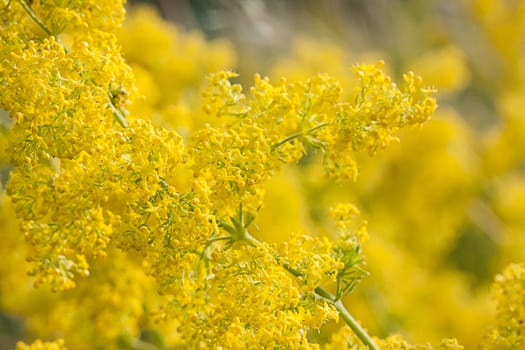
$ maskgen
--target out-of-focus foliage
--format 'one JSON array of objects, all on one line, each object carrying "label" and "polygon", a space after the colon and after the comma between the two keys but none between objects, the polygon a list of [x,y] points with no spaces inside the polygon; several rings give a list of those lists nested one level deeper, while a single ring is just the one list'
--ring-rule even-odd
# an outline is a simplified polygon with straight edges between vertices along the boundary
[{"label": "out-of-focus foliage", "polygon": [[[27,343],[34,338],[63,339],[71,349],[87,346],[109,348],[169,347],[196,330],[169,318],[181,304],[204,314],[214,314],[207,305],[193,305],[188,298],[192,289],[210,288],[225,304],[237,296],[222,292],[245,286],[234,270],[216,271],[217,279],[224,278],[230,282],[221,286],[204,274],[181,290],[168,283],[159,299],[156,282],[142,271],[143,255],[150,273],[172,278],[166,266],[195,267],[196,257],[167,257],[166,252],[141,249],[152,237],[140,220],[149,212],[182,213],[200,203],[197,230],[188,219],[175,223],[199,240],[203,231],[217,229],[207,221],[209,212],[220,212],[224,218],[236,215],[236,199],[227,194],[242,187],[248,210],[259,213],[249,229],[259,239],[307,255],[301,233],[307,232],[335,238],[337,230],[328,212],[338,203],[354,203],[368,224],[369,239],[361,243],[369,276],[344,300],[349,309],[376,338],[382,349],[430,349],[429,341],[438,349],[462,349],[455,341],[441,338],[455,338],[467,349],[521,349],[525,343],[524,294],[525,228],[525,51],[525,6],[522,2],[489,0],[435,1],[334,2],[334,6],[309,2],[293,11],[299,5],[240,1],[235,13],[242,13],[247,28],[240,29],[228,11],[198,11],[201,23],[216,23],[226,34],[229,27],[237,47],[224,38],[206,39],[203,33],[186,31],[161,19],[151,7],[131,7],[118,37],[126,63],[132,67],[138,91],[130,90],[135,99],[127,108],[131,115],[153,121],[153,125],[131,124],[137,130],[149,130],[152,139],[133,139],[126,133],[88,135],[92,141],[120,137],[126,148],[107,155],[109,165],[113,156],[136,151],[143,168],[134,170],[137,182],[141,174],[147,176],[153,155],[141,147],[166,136],[157,134],[157,125],[177,132],[192,145],[195,163],[171,173],[170,167],[183,163],[182,141],[173,136],[173,144],[157,144],[170,184],[200,193],[194,197],[177,198],[177,208],[143,205],[118,224],[105,217],[105,226],[92,228],[93,235],[102,239],[111,235],[108,226],[127,227],[137,240],[115,235],[119,245],[138,250],[130,255],[111,250],[111,262],[101,256],[90,262],[90,278],[79,280],[75,289],[57,294],[43,287],[34,291],[25,259],[34,252],[21,236],[9,196],[1,194],[0,228],[4,261],[0,266],[0,307],[7,319],[22,317]],[[438,90],[438,110],[424,127],[401,131],[389,148],[369,158],[365,152],[348,152],[349,170],[340,178],[354,178],[357,173],[356,181],[331,182],[325,175],[330,159],[310,150],[333,140],[331,132],[315,134],[306,143],[289,142],[279,156],[291,164],[273,176],[278,166],[260,155],[267,146],[258,128],[248,128],[241,117],[236,123],[229,120],[235,113],[264,125],[266,108],[274,103],[254,98],[244,104],[245,96],[267,96],[270,91],[286,92],[293,99],[276,103],[288,108],[267,113],[277,119],[301,105],[296,98],[311,87],[287,85],[281,78],[294,82],[325,73],[338,80],[341,98],[359,98],[355,89],[358,79],[350,70],[355,61],[372,62],[380,58],[386,62],[385,70],[402,81],[401,71],[413,70]],[[318,255],[324,257],[299,289],[276,265],[265,273],[292,288],[259,309],[261,316],[270,307],[283,307],[283,300],[304,297],[300,288],[311,288],[330,270],[328,248],[320,244]],[[143,198],[129,192],[141,190],[150,197],[171,193],[154,181],[128,188],[110,186],[105,208],[120,215]],[[306,300],[296,300],[299,306],[308,303],[298,316],[284,311],[272,318],[250,321],[258,327],[270,329],[279,320],[297,318],[314,327],[337,317],[329,306]],[[303,336],[330,349],[359,348],[356,336],[330,321],[318,332]],[[201,336],[225,335],[224,342],[240,348],[247,338],[236,338],[245,328],[233,315],[244,305],[232,303],[230,311],[221,310],[223,317],[207,321],[228,324],[228,332],[212,331]],[[244,72],[239,79],[250,82],[248,71],[270,76],[270,81],[257,77],[250,92],[225,85],[225,77],[215,75],[206,96],[201,95],[211,73],[225,68]],[[236,254],[212,253],[223,266],[241,266],[245,255],[252,256],[253,276],[260,276],[256,264],[270,264],[266,250],[245,247]],[[225,160],[220,150],[236,149],[240,157],[226,160],[239,166],[234,172],[214,166]],[[51,343],[18,344],[18,349],[61,349],[61,340]],[[330,101],[330,81],[320,80],[311,86],[326,88],[311,92]],[[262,148],[246,157],[242,139],[247,134]],[[275,123],[275,143],[296,126]],[[11,156],[3,152],[0,157],[3,180],[8,177]],[[283,343],[291,340],[282,328],[267,336]],[[77,256],[71,271],[82,276],[84,259]],[[210,93],[224,97],[225,88],[232,100],[220,100],[210,107]],[[7,144],[5,135],[10,127],[2,118],[0,146]],[[354,218],[352,230],[357,232],[366,224]],[[319,105],[319,124],[330,106]],[[227,112],[219,119],[205,112],[210,110]],[[308,265],[293,258],[290,262],[303,267],[307,277]],[[227,126],[229,132],[219,135],[216,128]],[[331,150],[342,152],[350,143],[343,140],[343,146]],[[238,294],[247,300],[256,297],[248,292]],[[258,52],[254,42],[263,43],[264,52]],[[116,74],[127,76],[127,69],[120,67]],[[261,285],[259,293],[276,292]],[[169,297],[178,293],[186,300],[180,301]],[[100,213],[93,212],[83,217],[86,221]],[[93,256],[104,250],[95,244]],[[290,23],[278,21],[289,14]],[[267,180],[265,191],[258,184]],[[68,169],[69,162],[58,165]],[[27,238],[37,245],[36,237]]]}]

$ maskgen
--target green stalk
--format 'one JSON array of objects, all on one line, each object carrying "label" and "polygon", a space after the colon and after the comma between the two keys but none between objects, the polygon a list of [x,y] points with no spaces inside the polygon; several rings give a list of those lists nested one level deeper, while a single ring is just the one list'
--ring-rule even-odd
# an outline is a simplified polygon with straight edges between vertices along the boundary
[{"label": "green stalk", "polygon": [[[365,346],[366,345],[369,350],[381,350],[371,337],[361,325],[357,321],[346,308],[342,302],[343,301],[337,299],[336,296],[324,288],[319,286],[314,291],[315,294],[333,305],[336,309],[343,320],[352,330]],[[254,245],[262,244],[246,230],[242,239]],[[302,273],[292,268],[286,264],[282,264],[283,268],[294,276],[298,277],[302,276]]]},{"label": "green stalk", "polygon": [[115,118],[120,125],[124,128],[128,127],[128,123],[124,114],[121,110],[116,107],[110,97],[109,106],[112,110]]},{"label": "green stalk", "polygon": [[318,125],[307,130],[302,130],[296,133],[290,135],[285,138],[277,143],[272,145],[270,149],[274,150],[286,143],[301,136],[306,135],[324,127],[328,125],[328,123],[322,123]]},{"label": "green stalk", "polygon": [[341,317],[344,321],[352,330],[363,343],[371,350],[380,350],[377,345],[366,331],[349,312],[344,305],[341,300],[339,300],[333,304]]},{"label": "green stalk", "polygon": [[42,22],[34,12],[31,7],[27,4],[25,0],[18,0],[18,1],[26,12],[39,27],[50,36],[51,36],[55,37],[54,33]]}]

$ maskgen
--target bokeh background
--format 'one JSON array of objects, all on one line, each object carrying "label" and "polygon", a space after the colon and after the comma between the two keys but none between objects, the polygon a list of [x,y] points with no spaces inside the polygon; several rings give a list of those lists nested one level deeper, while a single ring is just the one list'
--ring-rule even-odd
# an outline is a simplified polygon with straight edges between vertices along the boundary
[{"label": "bokeh background", "polygon": [[[369,224],[370,240],[363,246],[370,275],[345,302],[348,307],[373,335],[385,336],[399,332],[412,342],[437,342],[444,337],[456,337],[468,349],[475,349],[494,320],[495,305],[491,298],[490,287],[497,273],[510,263],[525,261],[525,2],[518,0],[341,0],[324,1],[304,0],[196,0],[190,1],[158,0],[154,1],[130,1],[126,23],[120,35],[125,57],[135,70],[143,100],[130,110],[185,135],[211,121],[202,111],[200,91],[208,74],[220,69],[230,69],[240,73],[239,81],[249,86],[255,73],[269,76],[273,82],[281,78],[304,79],[319,73],[326,73],[338,79],[347,92],[353,89],[350,68],[353,64],[384,60],[389,73],[398,80],[405,71],[412,70],[437,89],[439,109],[425,127],[400,133],[401,142],[374,156],[359,155],[360,175],[355,183],[333,183],[324,178],[318,163],[306,158],[296,167],[287,168],[270,182],[254,235],[268,241],[284,240],[293,231],[314,234],[330,234],[326,220],[328,208],[339,201],[356,203]],[[6,195],[1,197],[0,234],[10,237],[0,247],[4,262],[0,266],[0,349],[9,349],[34,326],[26,313],[48,297],[20,288],[20,275],[24,269],[24,249]],[[0,157],[2,182],[5,186],[10,168],[7,154]],[[321,343],[334,325],[328,325],[316,336]],[[4,133],[9,127],[9,120],[2,115],[1,127]]]}]

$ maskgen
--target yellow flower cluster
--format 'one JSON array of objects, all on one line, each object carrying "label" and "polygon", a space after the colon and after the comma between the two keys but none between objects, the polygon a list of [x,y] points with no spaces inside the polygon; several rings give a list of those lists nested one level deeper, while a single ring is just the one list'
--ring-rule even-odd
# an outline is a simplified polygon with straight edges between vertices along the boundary
[{"label": "yellow flower cluster", "polygon": [[22,342],[18,342],[16,346],[16,350],[67,350],[64,346],[64,342],[63,340],[59,340],[52,342],[44,342],[40,340],[37,340],[32,343],[28,345]]},{"label": "yellow flower cluster", "polygon": [[[78,349],[88,349],[96,347],[108,349],[119,349],[118,344],[132,344],[148,316],[144,308],[149,299],[156,294],[156,286],[153,280],[147,276],[141,265],[140,261],[136,261],[120,251],[110,251],[107,258],[101,258],[92,263],[90,278],[79,280],[76,284],[76,288],[61,295],[50,295],[47,300],[49,304],[31,312],[27,320],[27,328],[34,334],[43,336],[50,335],[63,337],[68,347]],[[86,344],[86,338],[91,340]]]},{"label": "yellow flower cluster", "polygon": [[[288,227],[300,227],[308,232],[321,230],[334,233],[332,223],[326,219],[326,208],[337,202],[355,202],[368,222],[368,230],[372,232],[365,248],[367,269],[373,277],[365,279],[346,300],[354,313],[372,333],[385,335],[400,333],[413,343],[431,342],[436,345],[442,337],[455,336],[467,348],[477,347],[491,319],[493,307],[490,303],[487,290],[492,274],[499,270],[502,263],[523,260],[523,227],[520,213],[523,148],[521,144],[522,103],[521,90],[505,96],[503,119],[491,130],[479,130],[489,126],[477,124],[478,110],[467,112],[452,104],[463,100],[465,89],[477,89],[482,86],[472,74],[472,61],[477,57],[448,41],[446,46],[405,47],[402,67],[414,69],[424,77],[424,81],[436,84],[441,92],[440,107],[422,129],[401,131],[401,141],[370,158],[356,154],[360,173],[355,183],[332,184],[320,177],[321,167],[308,159],[298,167],[298,172],[279,179],[288,183],[289,189],[279,189],[288,193],[294,189],[294,199],[267,204],[300,212],[301,216],[289,216]],[[327,71],[337,76],[345,91],[352,91],[356,82],[342,79],[347,62],[357,56],[354,47],[302,40],[291,58],[286,55],[276,68],[277,75],[305,76]],[[270,231],[279,229],[270,223],[263,223]],[[422,12],[427,24],[431,23],[429,13]],[[365,56],[389,55],[366,51]],[[398,67],[386,66],[385,71],[397,71]],[[411,23],[414,33],[421,30]],[[481,247],[486,250],[474,254]],[[487,135],[489,144],[484,144]]]},{"label": "yellow flower cluster", "polygon": [[[251,87],[243,89],[232,71],[209,72],[229,66],[234,59],[227,43],[208,44],[197,33],[187,36],[163,22],[151,10],[137,9],[121,31],[122,1],[2,1],[0,12],[0,107],[9,112],[15,124],[7,131],[8,149],[0,158],[13,164],[7,187],[8,201],[0,193],[1,219],[10,215],[11,204],[20,221],[22,234],[12,228],[14,219],[0,224],[8,233],[1,249],[11,261],[0,269],[1,307],[23,315],[32,338],[64,338],[66,342],[19,344],[19,349],[92,348],[280,348],[319,349],[329,337],[319,330],[331,321],[343,321],[349,326],[334,334],[326,349],[464,349],[454,340],[435,341],[449,324],[479,332],[485,319],[473,321],[463,314],[472,306],[472,315],[485,314],[485,304],[476,299],[459,271],[438,271],[456,238],[484,220],[495,222],[484,202],[489,197],[509,224],[509,237],[520,235],[523,184],[516,173],[483,188],[484,174],[475,174],[478,164],[490,176],[498,176],[520,163],[521,147],[500,158],[501,151],[510,147],[506,133],[520,140],[521,117],[509,112],[511,124],[487,146],[486,158],[477,162],[470,149],[470,132],[453,110],[445,110],[421,132],[407,136],[405,146],[393,147],[373,163],[365,159],[397,141],[399,129],[425,124],[436,108],[432,89],[423,86],[422,79],[409,71],[398,85],[384,72],[383,63],[354,65],[350,74],[335,77],[311,71],[325,59],[334,63],[345,52],[324,46],[324,56],[294,67],[297,73],[276,81],[256,74]],[[495,281],[494,293],[499,305],[496,324],[485,340],[485,349],[521,347],[523,342],[523,266],[514,264]],[[464,88],[469,78],[462,53],[452,45],[414,62],[432,81],[452,94]],[[419,330],[406,337],[370,338],[342,305],[347,296],[376,334]],[[257,217],[260,211],[281,214],[291,200],[286,193],[296,196],[297,218],[308,217],[304,223],[281,225],[279,219]],[[29,257],[31,281],[42,288],[32,294],[25,279],[12,277],[27,267],[12,250]],[[360,294],[348,296],[366,275],[362,246],[366,241],[373,282],[364,285]],[[266,193],[277,175],[284,194],[269,205]],[[321,171],[338,180],[357,179],[358,165],[364,176],[355,184],[330,183],[320,176]],[[520,105],[518,92],[502,99],[503,108],[512,112]],[[440,306],[431,320],[420,321],[422,307]],[[367,237],[367,221],[384,236]],[[347,203],[356,199],[367,220],[357,221],[358,207]],[[262,239],[274,235],[276,243],[262,243],[251,235]],[[318,52],[303,42],[303,54]],[[437,345],[418,344],[425,335]],[[450,310],[466,311],[451,319]],[[339,73],[344,70],[336,63],[330,68]],[[140,47],[152,37],[147,50]],[[197,93],[209,75],[202,94]],[[343,202],[327,213],[325,208]],[[321,232],[312,237],[301,232]],[[438,74],[444,66],[448,75]]]},{"label": "yellow flower cluster", "polygon": [[[376,339],[381,349],[386,350],[462,350],[465,348],[461,345],[459,345],[455,339],[442,339],[438,346],[434,346],[428,343],[414,345],[409,343],[399,335],[391,336],[384,339]],[[369,348],[359,344],[354,333],[353,334],[349,328],[342,328],[333,334],[330,343],[328,343],[325,349],[328,350],[346,349],[365,350]]]},{"label": "yellow flower cluster", "polygon": [[[317,348],[308,341],[308,330],[318,328],[329,319],[337,319],[342,307],[338,303],[362,277],[359,243],[354,240],[333,243],[298,235],[280,248],[257,242],[246,231],[262,203],[263,185],[283,164],[299,161],[308,146],[318,147],[334,161],[346,153],[343,146],[372,153],[388,144],[399,127],[426,122],[436,104],[409,74],[407,90],[401,91],[375,66],[359,66],[354,69],[361,83],[355,103],[343,98],[342,90],[334,79],[322,75],[304,82],[282,82],[275,87],[258,75],[248,97],[244,96],[240,86],[230,84],[231,72],[212,75],[203,103],[209,115],[235,117],[223,127],[207,127],[192,134],[186,147],[178,135],[126,114],[125,105],[136,96],[132,71],[124,62],[114,33],[122,18],[122,3],[115,2],[100,6],[85,1],[76,7],[14,1],[2,10],[9,21],[2,22],[1,104],[16,121],[10,133],[9,149],[14,167],[7,187],[27,241],[32,245],[31,258],[36,285],[45,284],[58,291],[76,288],[58,301],[40,317],[34,313],[29,324],[35,333],[49,333],[46,320],[54,319],[55,332],[67,335],[68,342],[80,349],[82,340],[92,338],[91,346],[106,347],[124,341],[132,343],[139,333],[139,321],[150,283],[144,275],[130,266],[144,266],[166,301],[157,300],[157,321],[178,323],[174,344],[187,347],[242,346]],[[322,283],[336,283],[335,295],[322,288]],[[91,276],[88,280],[77,281],[77,276]],[[31,20],[41,31],[30,29]]]},{"label": "yellow flower cluster", "polygon": [[[273,151],[288,143],[287,132],[296,132],[296,110],[289,111],[284,130],[272,130],[270,107],[283,110],[312,103],[331,112],[329,105],[339,99],[336,81],[322,77],[311,82],[291,84],[293,102],[279,103],[278,96],[287,94],[286,89],[271,93],[268,82],[257,77],[258,84],[253,90],[254,99],[247,108],[248,116],[231,111],[245,108],[240,88],[229,83],[227,72],[214,78],[205,99],[210,113],[221,114],[224,106],[239,118],[226,128],[206,128],[194,133],[186,148],[177,134],[155,127],[148,121],[127,117],[124,106],[135,90],[130,69],[123,61],[112,30],[102,17],[99,23],[78,9],[78,17],[63,20],[75,27],[63,33],[49,26],[51,8],[33,6],[17,1],[4,9],[15,20],[4,23],[3,42],[7,48],[16,38],[20,44],[10,51],[3,50],[2,86],[5,91],[0,102],[15,118],[9,146],[15,168],[10,175],[8,189],[18,216],[22,219],[22,229],[33,250],[31,258],[36,285],[49,285],[56,291],[77,288],[47,311],[57,331],[67,333],[69,343],[77,344],[97,333],[91,345],[100,346],[136,337],[146,283],[139,274],[126,275],[133,262],[113,250],[115,246],[125,252],[137,251],[147,274],[154,277],[160,293],[167,296],[157,320],[178,320],[178,338],[175,343],[187,346],[208,346],[224,336],[233,344],[286,345],[309,347],[308,330],[338,316],[331,298],[316,300],[314,292],[327,274],[333,279],[357,263],[346,259],[348,249],[342,246],[335,250],[335,257],[330,256],[331,245],[326,242],[322,251],[308,253],[298,240],[297,251],[276,254],[274,248],[256,243],[231,249],[234,244],[247,238],[245,231],[259,207],[257,197],[262,185],[283,162],[282,148],[278,157]],[[13,35],[25,16],[34,20],[47,34]],[[46,333],[46,321],[34,315],[29,323],[35,332]],[[320,100],[302,101],[306,89],[318,90]],[[186,168],[193,174],[180,189],[179,170]],[[346,291],[353,277],[343,276],[341,291]],[[233,214],[240,216],[229,225],[221,219]],[[110,269],[98,271],[101,261],[111,262]],[[246,309],[246,303],[263,307],[257,312]],[[93,326],[73,329],[89,319]],[[90,275],[90,280],[77,282],[75,277]],[[263,305],[258,302],[259,294],[268,297]],[[95,24],[81,22],[82,18],[90,18]],[[304,288],[298,274],[306,275]],[[312,120],[305,109],[302,119]]]},{"label": "yellow flower cluster", "polygon": [[524,331],[525,327],[525,265],[521,264],[511,264],[502,273],[497,276],[493,289],[493,296],[497,303],[497,310],[496,323],[488,333],[482,348],[485,349],[499,349],[503,350],[512,349],[521,349],[525,344],[525,335]]},{"label": "yellow flower cluster", "polygon": [[234,212],[240,202],[245,203],[250,212],[255,213],[262,202],[262,184],[279,165],[271,155],[271,146],[268,142],[264,130],[256,126],[243,124],[225,129],[207,128],[195,132],[190,141],[189,148],[189,155],[192,161],[192,167],[194,174],[204,181],[208,187],[207,191],[217,215],[226,217]]},{"label": "yellow flower cluster", "polygon": [[308,330],[318,328],[329,319],[337,319],[337,312],[327,301],[315,300],[310,292],[300,287],[301,282],[279,265],[270,246],[262,244],[257,246],[245,245],[233,250],[216,250],[210,254],[211,272],[207,277],[206,296],[206,305],[198,306],[192,296],[193,307],[199,318],[198,322],[191,321],[183,323],[183,332],[187,337],[185,345],[191,347],[198,345],[212,348],[227,344],[232,348],[267,348],[290,347],[302,349],[316,348],[315,344],[310,344],[308,340]]},{"label": "yellow flower cluster", "polygon": [[[106,130],[111,130],[115,120],[114,114],[122,124],[124,100],[114,91],[133,91],[133,80],[129,68],[124,64],[114,35],[103,30],[114,30],[123,18],[122,4],[117,2],[100,5],[93,2],[84,2],[73,6],[38,3],[31,7],[24,1],[13,1],[1,10],[7,21],[2,22],[1,47],[2,64],[0,89],[2,106],[17,120],[11,132],[11,140],[8,151],[16,168],[11,174],[8,188],[18,215],[25,218],[23,230],[35,249],[33,273],[38,276],[37,283],[48,281],[59,289],[73,287],[73,274],[88,275],[86,258],[101,254],[111,233],[110,219],[96,201],[101,192],[91,197],[88,187],[101,180],[86,170],[93,166],[99,169],[104,161],[91,156],[106,153],[101,140],[108,136]],[[28,23],[33,18],[45,32],[43,36]],[[79,206],[68,205],[72,197],[77,198]],[[68,44],[61,43],[58,38],[63,32]],[[67,28],[59,25],[62,21],[68,24]]]},{"label": "yellow flower cluster", "polygon": [[212,77],[210,85],[204,94],[207,98],[206,110],[214,116],[234,116],[237,120],[229,127],[251,125],[262,128],[267,140],[266,147],[270,146],[277,160],[287,162],[295,162],[299,159],[304,149],[309,146],[321,149],[325,154],[325,165],[328,174],[337,179],[356,179],[357,169],[354,152],[364,151],[373,154],[397,139],[394,134],[398,129],[411,125],[419,125],[426,121],[437,107],[435,101],[431,96],[432,90],[423,87],[420,78],[411,73],[404,74],[405,85],[400,89],[380,68],[384,63],[380,62],[375,65],[365,65],[355,66],[353,70],[359,81],[351,98],[345,97],[340,84],[332,78],[325,75],[320,75],[308,80],[288,83],[283,79],[277,86],[272,86],[267,79],[255,78],[255,84],[248,97],[243,94],[240,85],[229,83],[228,79],[235,76],[229,73],[221,73]]}]

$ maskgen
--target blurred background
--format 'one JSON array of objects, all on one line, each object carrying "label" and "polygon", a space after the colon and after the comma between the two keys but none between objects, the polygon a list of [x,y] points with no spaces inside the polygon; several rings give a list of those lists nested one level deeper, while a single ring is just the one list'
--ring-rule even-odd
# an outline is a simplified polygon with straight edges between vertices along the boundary
[{"label": "blurred background", "polygon": [[[134,67],[143,100],[130,110],[185,135],[211,121],[201,110],[200,91],[209,73],[221,69],[230,69],[240,73],[239,81],[248,89],[255,73],[269,76],[272,81],[303,79],[324,72],[338,79],[346,91],[351,91],[350,66],[384,59],[388,72],[397,80],[410,69],[423,77],[425,83],[436,88],[439,108],[434,117],[424,128],[402,132],[401,142],[373,157],[360,156],[360,175],[356,183],[334,184],[324,179],[318,163],[308,159],[276,176],[269,184],[265,204],[257,221],[259,238],[271,241],[283,240],[293,231],[329,234],[326,209],[340,201],[356,203],[369,223],[370,241],[363,247],[371,274],[345,302],[348,307],[373,335],[382,337],[399,332],[412,342],[437,342],[443,337],[457,337],[467,350],[476,348],[493,322],[496,309],[491,297],[490,287],[497,273],[510,263],[525,261],[525,2],[518,0],[266,0],[129,1],[127,21],[119,35],[127,61]],[[6,350],[25,332],[26,317],[13,300],[9,282],[11,270],[1,266],[0,342]],[[0,232],[16,232],[16,227],[6,204],[0,225]],[[4,185],[8,175],[9,161],[1,158]],[[327,325],[326,330],[315,336],[322,344],[333,325]],[[12,249],[3,245],[0,253],[12,254]],[[11,261],[22,261],[24,256],[18,256]]]}]

